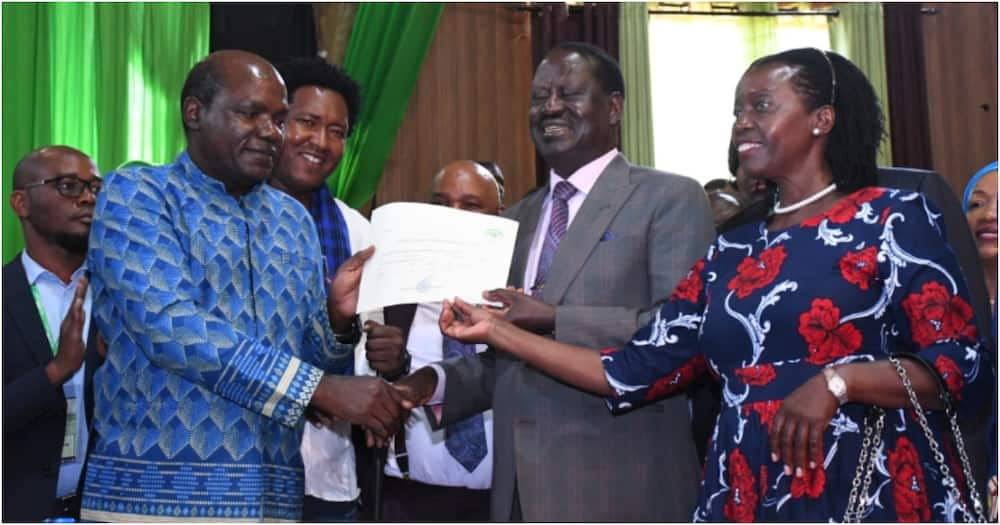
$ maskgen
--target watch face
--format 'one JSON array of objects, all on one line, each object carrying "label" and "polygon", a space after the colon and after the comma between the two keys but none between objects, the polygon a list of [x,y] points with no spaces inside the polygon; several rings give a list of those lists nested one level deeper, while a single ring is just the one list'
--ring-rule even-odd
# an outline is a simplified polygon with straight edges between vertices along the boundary
[{"label": "watch face", "polygon": [[846,384],[842,378],[838,375],[834,375],[828,379],[828,388],[831,392],[838,400],[842,405],[846,400]]}]

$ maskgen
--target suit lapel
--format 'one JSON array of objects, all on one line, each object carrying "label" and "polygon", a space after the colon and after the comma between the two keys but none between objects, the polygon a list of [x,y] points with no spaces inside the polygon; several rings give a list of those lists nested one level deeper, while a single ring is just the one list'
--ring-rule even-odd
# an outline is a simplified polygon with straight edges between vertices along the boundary
[{"label": "suit lapel", "polygon": [[629,179],[630,166],[620,153],[604,170],[583,203],[566,232],[555,254],[547,283],[542,291],[542,299],[549,304],[559,304],[573,281],[593,250],[601,240],[610,223],[634,190],[635,186]]},{"label": "suit lapel", "polygon": [[403,339],[404,347],[407,343],[409,334],[417,307],[417,303],[410,303],[408,304],[401,304],[388,306],[383,309],[384,320],[386,325],[399,328],[403,333]]},{"label": "suit lapel", "polygon": [[19,253],[7,268],[9,278],[5,279],[4,296],[4,307],[9,313],[22,337],[33,358],[39,365],[43,365],[52,359],[51,347],[36,306]]},{"label": "suit lapel", "polygon": [[527,196],[519,208],[516,216],[512,215],[508,217],[517,220],[519,224],[513,258],[508,279],[509,284],[520,287],[527,287],[523,281],[528,255],[535,235],[535,231],[538,226],[541,212],[548,189],[547,185],[536,190]]}]

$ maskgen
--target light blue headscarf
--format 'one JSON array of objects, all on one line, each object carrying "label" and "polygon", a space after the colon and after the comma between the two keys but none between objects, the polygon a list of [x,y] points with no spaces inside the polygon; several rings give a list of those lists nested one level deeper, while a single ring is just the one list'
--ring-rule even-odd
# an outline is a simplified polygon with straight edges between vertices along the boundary
[{"label": "light blue headscarf", "polygon": [[962,203],[963,211],[967,213],[970,198],[974,188],[978,181],[986,174],[998,170],[998,161],[991,162],[993,163],[988,164],[976,172],[969,181],[964,191]]}]

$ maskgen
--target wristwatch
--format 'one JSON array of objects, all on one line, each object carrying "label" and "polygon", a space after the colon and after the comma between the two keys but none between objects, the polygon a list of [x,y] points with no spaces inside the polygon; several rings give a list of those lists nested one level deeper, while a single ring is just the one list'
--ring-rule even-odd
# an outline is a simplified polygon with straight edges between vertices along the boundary
[{"label": "wristwatch", "polygon": [[841,376],[835,371],[833,367],[827,367],[822,370],[826,380],[828,390],[837,400],[840,406],[848,402],[847,391],[847,386],[842,376]]},{"label": "wristwatch", "polygon": [[352,320],[352,323],[349,332],[345,334],[339,334],[334,331],[334,335],[338,343],[349,345],[356,345],[360,341],[361,333],[359,318],[356,314]]},{"label": "wristwatch", "polygon": [[401,354],[402,363],[400,369],[394,373],[382,376],[386,381],[393,382],[409,374],[411,368],[412,356],[404,347]]}]

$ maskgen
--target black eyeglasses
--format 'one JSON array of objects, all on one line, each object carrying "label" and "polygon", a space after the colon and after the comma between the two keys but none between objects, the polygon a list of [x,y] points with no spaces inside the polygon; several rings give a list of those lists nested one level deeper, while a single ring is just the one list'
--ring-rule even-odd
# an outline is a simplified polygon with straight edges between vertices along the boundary
[{"label": "black eyeglasses", "polygon": [[102,181],[99,179],[94,179],[88,182],[75,177],[62,176],[47,179],[37,182],[25,185],[24,189],[55,183],[55,187],[59,194],[68,198],[77,198],[81,196],[85,188],[96,197],[102,189]]}]

